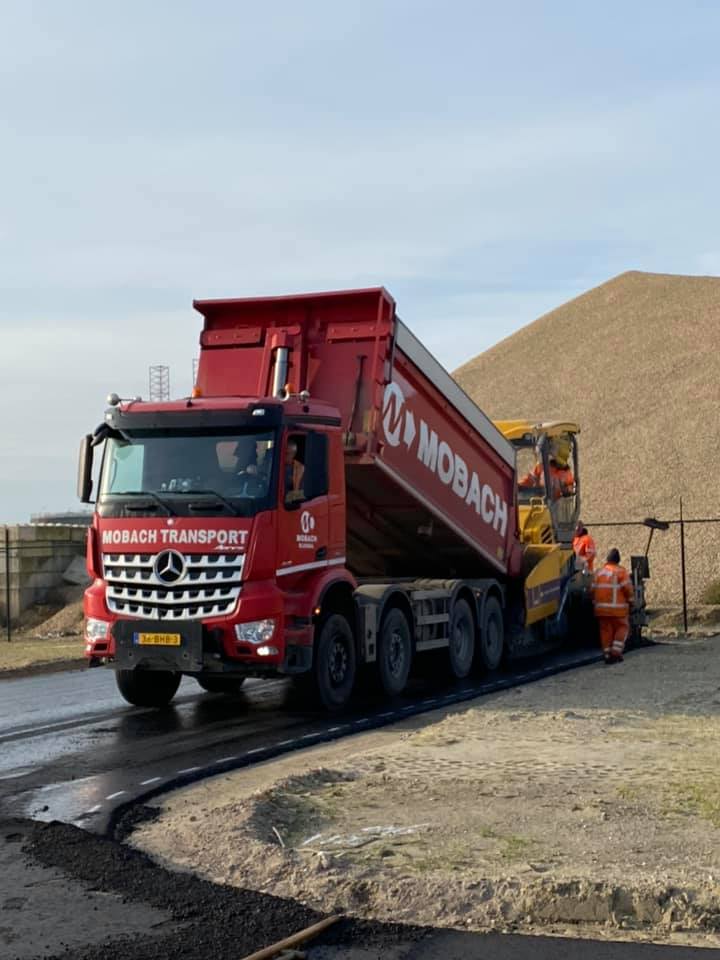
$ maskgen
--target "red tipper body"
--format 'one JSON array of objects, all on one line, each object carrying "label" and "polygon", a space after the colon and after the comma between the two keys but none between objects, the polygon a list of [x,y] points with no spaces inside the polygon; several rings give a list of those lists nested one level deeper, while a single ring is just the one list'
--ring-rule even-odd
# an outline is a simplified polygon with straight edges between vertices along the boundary
[{"label": "red tipper body", "polygon": [[194,305],[205,317],[197,385],[204,397],[269,396],[276,348],[289,347],[287,380],[294,390],[309,390],[311,407],[322,414],[317,402],[325,400],[338,412],[343,436],[346,485],[347,566],[355,575],[366,576],[396,571],[409,575],[471,575],[515,573],[519,562],[515,484],[515,455],[512,446],[396,316],[394,300],[383,288],[367,290],[266,299],[198,301]]}]

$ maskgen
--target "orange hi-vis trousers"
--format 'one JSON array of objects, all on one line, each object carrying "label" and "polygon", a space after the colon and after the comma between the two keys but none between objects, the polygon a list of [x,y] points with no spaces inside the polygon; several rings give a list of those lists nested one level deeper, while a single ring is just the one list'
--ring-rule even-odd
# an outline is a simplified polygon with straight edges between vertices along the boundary
[{"label": "orange hi-vis trousers", "polygon": [[629,620],[622,617],[599,617],[598,620],[601,644],[603,653],[606,657],[611,656],[622,656],[623,654],[629,631]]}]

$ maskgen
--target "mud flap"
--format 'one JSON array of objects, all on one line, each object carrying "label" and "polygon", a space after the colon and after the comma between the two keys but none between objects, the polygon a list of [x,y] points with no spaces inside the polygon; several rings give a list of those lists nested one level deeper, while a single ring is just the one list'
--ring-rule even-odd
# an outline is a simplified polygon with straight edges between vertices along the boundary
[{"label": "mud flap", "polygon": [[[202,624],[193,622],[165,623],[156,621],[122,620],[115,623],[112,629],[116,648],[114,666],[121,669],[133,669],[140,666],[144,669],[189,673],[199,673],[203,668],[203,647]],[[162,642],[163,638],[167,639],[166,643]]]}]

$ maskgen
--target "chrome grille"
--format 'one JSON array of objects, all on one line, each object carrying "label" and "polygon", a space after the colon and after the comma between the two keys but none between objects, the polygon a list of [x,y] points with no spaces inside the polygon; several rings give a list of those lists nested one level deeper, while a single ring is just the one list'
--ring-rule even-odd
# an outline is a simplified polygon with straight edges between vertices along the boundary
[{"label": "chrome grille", "polygon": [[181,554],[186,565],[183,575],[173,583],[169,584],[159,579],[155,571],[155,564],[159,554],[103,554],[104,579],[107,585],[107,604],[110,611],[123,616],[169,621],[194,620],[232,614],[240,596],[244,554],[215,554]]}]

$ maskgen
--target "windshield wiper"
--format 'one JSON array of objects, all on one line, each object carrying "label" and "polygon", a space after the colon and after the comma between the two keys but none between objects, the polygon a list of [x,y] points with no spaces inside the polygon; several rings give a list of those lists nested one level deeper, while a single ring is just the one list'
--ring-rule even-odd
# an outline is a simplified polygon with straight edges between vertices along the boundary
[{"label": "windshield wiper", "polygon": [[113,492],[110,496],[139,497],[145,497],[153,500],[170,515],[177,516],[176,511],[171,508],[166,502],[161,499],[158,495],[151,491],[123,491],[119,492]]},{"label": "windshield wiper", "polygon": [[188,496],[196,495],[201,496],[213,496],[229,510],[232,515],[238,516],[241,515],[231,502],[218,492],[211,489],[205,489],[197,490],[194,489],[186,491]]}]

